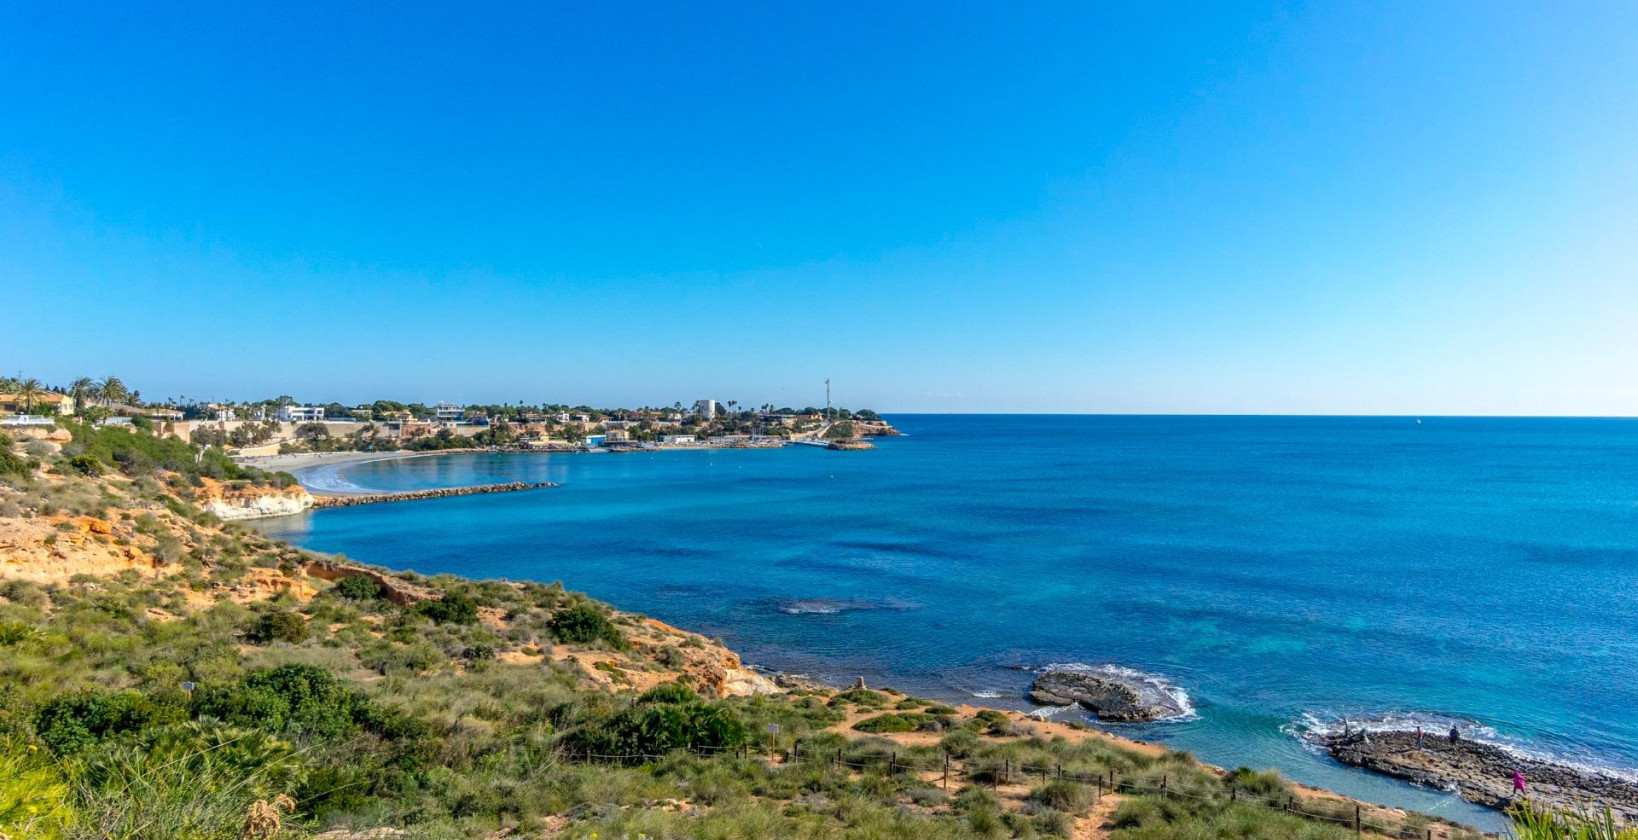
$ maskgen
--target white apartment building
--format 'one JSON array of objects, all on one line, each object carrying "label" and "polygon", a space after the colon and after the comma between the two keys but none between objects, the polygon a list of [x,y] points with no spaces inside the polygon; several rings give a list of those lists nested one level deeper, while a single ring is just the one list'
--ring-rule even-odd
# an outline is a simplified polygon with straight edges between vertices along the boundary
[{"label": "white apartment building", "polygon": [[695,401],[693,408],[693,412],[703,419],[709,420],[715,418],[718,410],[718,405],[715,400],[707,399]]}]

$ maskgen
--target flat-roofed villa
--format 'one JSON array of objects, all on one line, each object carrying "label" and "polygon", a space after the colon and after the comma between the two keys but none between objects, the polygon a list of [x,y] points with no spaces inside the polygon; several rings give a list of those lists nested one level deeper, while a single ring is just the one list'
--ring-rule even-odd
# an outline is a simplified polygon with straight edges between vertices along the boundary
[{"label": "flat-roofed villa", "polygon": [[325,410],[323,406],[280,405],[275,418],[281,422],[294,423],[323,422]]}]

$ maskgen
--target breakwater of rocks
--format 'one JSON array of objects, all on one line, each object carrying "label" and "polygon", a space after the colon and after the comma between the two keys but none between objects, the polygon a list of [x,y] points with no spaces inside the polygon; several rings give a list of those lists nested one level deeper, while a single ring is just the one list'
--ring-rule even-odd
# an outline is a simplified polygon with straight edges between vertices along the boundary
[{"label": "breakwater of rocks", "polygon": [[462,487],[381,493],[315,496],[314,508],[327,508],[472,495],[522,491],[555,486],[552,482],[510,482],[504,483]]},{"label": "breakwater of rocks", "polygon": [[1468,801],[1502,810],[1515,800],[1514,772],[1523,774],[1529,798],[1537,802],[1570,809],[1607,806],[1629,821],[1638,820],[1638,784],[1611,774],[1517,754],[1493,744],[1461,738],[1453,742],[1442,733],[1427,733],[1419,744],[1415,733],[1396,731],[1353,732],[1349,734],[1320,736],[1317,741],[1336,761],[1431,787],[1454,790]]}]

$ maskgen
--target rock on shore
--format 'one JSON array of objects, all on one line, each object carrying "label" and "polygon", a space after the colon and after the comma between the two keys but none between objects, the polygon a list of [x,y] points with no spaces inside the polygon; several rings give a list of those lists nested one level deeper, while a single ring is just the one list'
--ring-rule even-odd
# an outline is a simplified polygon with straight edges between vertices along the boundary
[{"label": "rock on shore", "polygon": [[1155,686],[1141,679],[1113,673],[1096,673],[1080,671],[1048,671],[1037,676],[1029,693],[1030,699],[1037,704],[1057,706],[1079,705],[1092,712],[1101,720],[1117,722],[1145,722],[1180,716],[1187,712],[1177,700]]},{"label": "rock on shore", "polygon": [[1443,734],[1426,733],[1421,750],[1417,748],[1415,734],[1410,732],[1390,731],[1321,736],[1316,741],[1338,762],[1437,788],[1454,789],[1465,799],[1484,806],[1501,809],[1513,802],[1513,775],[1516,770],[1525,776],[1529,797],[1539,803],[1574,809],[1590,804],[1609,807],[1630,821],[1638,819],[1638,784],[1610,775],[1534,758],[1521,757],[1492,744],[1462,739],[1452,745]]}]

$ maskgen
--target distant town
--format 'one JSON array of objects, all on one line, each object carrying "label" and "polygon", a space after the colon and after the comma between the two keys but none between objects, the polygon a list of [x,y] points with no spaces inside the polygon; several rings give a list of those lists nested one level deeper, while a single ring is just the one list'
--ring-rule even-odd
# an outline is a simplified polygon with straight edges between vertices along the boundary
[{"label": "distant town", "polygon": [[48,385],[32,378],[0,378],[0,427],[11,431],[50,430],[62,420],[145,429],[241,457],[314,452],[486,449],[521,451],[640,451],[670,448],[767,447],[800,444],[840,448],[869,448],[866,438],[898,433],[874,411],[825,406],[777,407],[770,403],[749,407],[732,400],[699,399],[666,407],[602,408],[556,404],[431,404],[382,400],[354,405],[305,403],[288,396],[248,402],[207,401],[182,397],[148,401],[114,375],[99,379],[81,378],[65,385]]}]

